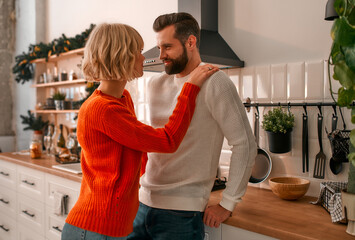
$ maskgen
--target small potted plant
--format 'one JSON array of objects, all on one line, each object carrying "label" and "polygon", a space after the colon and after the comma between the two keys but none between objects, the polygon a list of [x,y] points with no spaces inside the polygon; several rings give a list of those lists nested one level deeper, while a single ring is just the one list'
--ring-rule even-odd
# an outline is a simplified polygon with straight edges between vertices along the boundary
[{"label": "small potted plant", "polygon": [[292,144],[291,137],[291,133],[293,129],[294,125],[294,115],[290,112],[284,111],[280,106],[269,111],[263,117],[262,125],[263,129],[267,132],[269,143],[269,148],[270,152],[275,153],[285,153],[291,151]]},{"label": "small potted plant", "polygon": [[32,130],[34,131],[34,135],[41,135],[41,137],[43,133],[43,129],[48,126],[49,122],[50,121],[44,121],[42,118],[42,116],[38,116],[36,117],[29,109],[28,112],[28,116],[22,115],[19,116],[22,118],[22,124],[28,125],[22,130]]},{"label": "small potted plant", "polygon": [[66,97],[66,94],[64,93],[62,93],[58,91],[54,93],[52,97],[54,99],[56,110],[64,110],[64,101]]}]

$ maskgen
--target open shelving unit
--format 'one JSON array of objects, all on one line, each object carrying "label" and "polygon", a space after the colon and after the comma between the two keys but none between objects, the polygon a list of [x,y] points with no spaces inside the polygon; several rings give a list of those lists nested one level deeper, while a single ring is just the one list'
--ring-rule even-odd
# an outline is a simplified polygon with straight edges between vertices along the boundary
[{"label": "open shelving unit", "polygon": [[[84,48],[73,50],[46,58],[42,58],[31,61],[34,65],[34,82],[30,87],[35,88],[36,98],[36,105],[32,110],[33,113],[42,115],[44,120],[48,120],[57,127],[62,124],[68,128],[76,128],[76,122],[75,118],[79,110],[75,109],[56,110],[54,109],[46,109],[47,102],[47,98],[51,98],[55,91],[59,91],[66,94],[66,99],[73,101],[77,101],[85,97],[86,97],[85,87],[87,82],[81,75],[80,65],[84,52]],[[54,73],[54,69],[57,69],[58,75],[63,71],[68,73],[73,70],[80,79],[61,81],[39,82],[40,76],[44,73]]]}]

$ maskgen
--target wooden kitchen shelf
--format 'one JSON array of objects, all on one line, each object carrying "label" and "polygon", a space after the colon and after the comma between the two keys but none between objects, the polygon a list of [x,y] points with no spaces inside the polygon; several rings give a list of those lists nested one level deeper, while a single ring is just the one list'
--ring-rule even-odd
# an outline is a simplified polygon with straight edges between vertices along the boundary
[{"label": "wooden kitchen shelf", "polygon": [[76,79],[78,80],[74,80],[70,81],[70,80],[55,82],[49,83],[45,83],[35,84],[31,85],[32,88],[49,87],[56,87],[60,86],[67,85],[81,84],[86,83],[86,80],[84,79]]},{"label": "wooden kitchen shelf", "polygon": [[58,61],[62,58],[66,57],[70,57],[74,55],[83,55],[84,53],[84,48],[80,48],[78,49],[77,49],[62,53],[58,55],[53,55],[48,58],[48,60],[47,62],[45,58],[41,58],[37,59],[31,61],[31,63],[35,63],[36,64],[41,63],[54,62]]}]

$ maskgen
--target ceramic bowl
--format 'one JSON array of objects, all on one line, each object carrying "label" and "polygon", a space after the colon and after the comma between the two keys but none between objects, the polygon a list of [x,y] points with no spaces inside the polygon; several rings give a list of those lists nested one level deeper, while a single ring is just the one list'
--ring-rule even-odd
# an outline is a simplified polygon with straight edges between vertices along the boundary
[{"label": "ceramic bowl", "polygon": [[304,196],[308,189],[310,184],[310,181],[305,179],[292,177],[275,177],[269,179],[269,184],[271,189],[273,193],[282,199],[289,200],[295,200],[300,198]]}]

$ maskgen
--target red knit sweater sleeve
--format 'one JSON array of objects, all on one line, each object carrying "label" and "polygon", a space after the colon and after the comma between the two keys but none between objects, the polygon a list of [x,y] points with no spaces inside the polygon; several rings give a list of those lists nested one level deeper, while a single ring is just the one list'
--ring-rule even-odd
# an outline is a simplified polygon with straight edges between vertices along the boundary
[{"label": "red knit sweater sleeve", "polygon": [[147,153],[143,153],[142,158],[141,165],[140,176],[141,176],[145,173],[146,167],[146,166],[148,159]]},{"label": "red knit sweater sleeve", "polygon": [[200,89],[198,86],[186,82],[178,98],[178,101],[172,115],[170,116],[169,121],[163,128],[158,128],[156,129],[148,125],[142,123],[124,106],[117,104],[112,104],[108,107],[103,116],[103,125],[105,133],[114,140],[123,145],[136,150],[146,152],[164,152],[168,153],[176,151],[186,133],[194,112],[196,97]]}]

